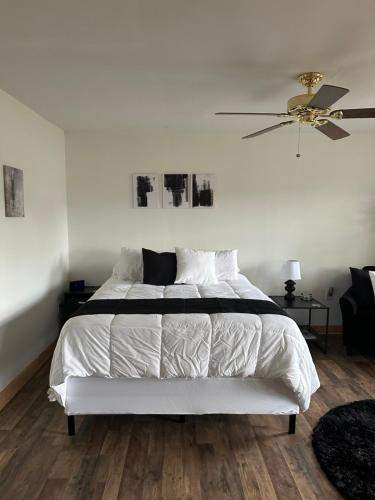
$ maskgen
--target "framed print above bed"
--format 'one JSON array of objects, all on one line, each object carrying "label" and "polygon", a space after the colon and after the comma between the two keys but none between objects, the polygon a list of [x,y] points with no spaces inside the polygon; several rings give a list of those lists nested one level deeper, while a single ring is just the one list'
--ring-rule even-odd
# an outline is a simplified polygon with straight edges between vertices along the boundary
[{"label": "framed print above bed", "polygon": [[192,208],[213,208],[214,204],[215,174],[200,174],[192,174]]},{"label": "framed print above bed", "polygon": [[163,174],[163,208],[190,208],[190,197],[189,174]]},{"label": "framed print above bed", "polygon": [[133,208],[159,208],[159,174],[133,174]]}]

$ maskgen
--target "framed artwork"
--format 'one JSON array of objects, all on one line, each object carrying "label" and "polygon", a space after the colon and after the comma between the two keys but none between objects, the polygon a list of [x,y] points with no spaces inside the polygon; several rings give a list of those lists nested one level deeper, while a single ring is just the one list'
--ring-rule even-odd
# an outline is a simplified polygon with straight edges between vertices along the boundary
[{"label": "framed artwork", "polygon": [[215,182],[216,178],[215,174],[192,174],[192,208],[214,208],[214,198]]},{"label": "framed artwork", "polygon": [[190,197],[189,174],[164,174],[163,179],[162,197],[163,201],[163,208],[190,208]]},{"label": "framed artwork", "polygon": [[159,208],[159,174],[133,174],[133,208]]},{"label": "framed artwork", "polygon": [[[191,174],[186,173],[180,174],[163,174],[161,178],[159,174],[145,174],[133,174],[133,208],[159,208],[162,200],[162,208],[213,208],[215,205],[215,190],[216,174],[201,174],[203,173]],[[162,177],[162,182],[159,181]]]},{"label": "framed artwork", "polygon": [[3,168],[4,188],[5,210],[5,217],[24,217],[24,193],[23,170],[4,165]]}]

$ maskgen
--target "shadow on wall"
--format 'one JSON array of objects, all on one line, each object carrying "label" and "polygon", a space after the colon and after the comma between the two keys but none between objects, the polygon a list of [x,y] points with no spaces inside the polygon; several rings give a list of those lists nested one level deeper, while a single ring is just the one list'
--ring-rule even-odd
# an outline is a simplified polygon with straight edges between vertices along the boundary
[{"label": "shadow on wall", "polygon": [[277,292],[274,290],[268,290],[267,284],[270,280],[274,280],[274,276],[270,270],[266,263],[260,263],[255,265],[249,266],[240,266],[240,273],[246,276],[252,284],[260,288],[266,293],[270,294]]},{"label": "shadow on wall", "polygon": [[57,338],[59,332],[58,311],[58,305],[62,294],[64,283],[61,279],[65,272],[65,267],[55,266],[56,272],[51,272],[47,291],[33,303],[7,319],[2,318],[0,322],[0,390],[7,386],[17,375]]},{"label": "shadow on wall", "polygon": [[[312,288],[312,293],[314,297],[330,307],[330,325],[338,325],[342,324],[342,317],[339,302],[340,298],[349,287],[351,284],[351,280],[349,268],[334,269],[321,267],[321,268],[314,272],[314,285]],[[315,312],[315,319],[314,324],[324,324],[324,313]],[[334,295],[330,298],[327,296],[329,287],[334,287]]]},{"label": "shadow on wall", "polygon": [[120,245],[119,248],[111,251],[106,249],[100,250],[86,251],[78,250],[71,254],[70,263],[70,271],[69,276],[70,280],[85,279],[87,285],[100,285],[112,275],[113,267],[119,258],[120,252]]}]

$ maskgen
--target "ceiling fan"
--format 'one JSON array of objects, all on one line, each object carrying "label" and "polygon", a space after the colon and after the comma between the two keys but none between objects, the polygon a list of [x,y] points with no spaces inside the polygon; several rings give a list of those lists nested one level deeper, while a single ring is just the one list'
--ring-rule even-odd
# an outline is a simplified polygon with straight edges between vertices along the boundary
[{"label": "ceiling fan", "polygon": [[329,85],[322,85],[318,91],[314,94],[312,90],[322,79],[324,75],[318,72],[309,72],[301,74],[298,78],[299,82],[305,87],[307,87],[307,94],[303,94],[292,97],[288,100],[286,113],[263,113],[241,112],[219,112],[214,114],[219,115],[242,115],[273,116],[287,118],[291,119],[242,137],[243,139],[252,138],[282,127],[296,123],[311,125],[334,141],[351,135],[346,131],[328,119],[329,118],[337,120],[353,118],[375,118],[375,108],[345,109],[331,111],[331,106],[350,91],[345,88]]}]

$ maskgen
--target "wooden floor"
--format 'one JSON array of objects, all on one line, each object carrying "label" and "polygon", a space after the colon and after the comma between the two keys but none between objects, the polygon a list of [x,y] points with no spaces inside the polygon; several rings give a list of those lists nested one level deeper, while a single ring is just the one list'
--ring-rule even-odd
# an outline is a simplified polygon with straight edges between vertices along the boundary
[{"label": "wooden floor", "polygon": [[330,408],[349,401],[375,397],[375,359],[360,357],[346,358],[337,339],[332,339],[328,356],[314,351],[313,355],[318,368],[322,386],[313,399],[309,411],[297,417],[297,433],[293,436],[287,434],[288,418],[277,416],[191,416],[184,424],[153,417],[117,416],[113,417],[95,416],[76,418],[77,432],[76,437],[67,437],[66,418],[61,407],[47,401],[48,366],[44,367],[38,374],[10,403],[0,414],[0,496],[1,500],[64,499],[210,499],[214,500],[225,499],[334,499],[340,497],[326,479],[315,459],[310,444],[310,432],[320,416]]}]

